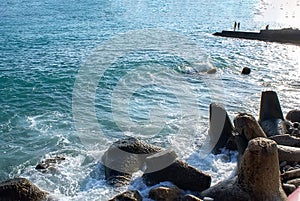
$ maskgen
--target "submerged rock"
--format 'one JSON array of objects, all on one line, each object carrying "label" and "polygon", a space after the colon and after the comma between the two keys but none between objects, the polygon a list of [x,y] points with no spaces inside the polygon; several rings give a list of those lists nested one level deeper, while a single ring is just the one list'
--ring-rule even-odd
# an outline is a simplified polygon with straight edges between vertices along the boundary
[{"label": "submerged rock", "polygon": [[245,152],[240,166],[238,170],[238,176],[232,179],[220,183],[200,193],[203,197],[207,196],[212,198],[216,201],[233,201],[231,200],[240,201],[286,201],[287,199],[286,195],[283,190],[281,185],[279,168],[278,153],[276,143],[273,141],[262,137],[256,138],[250,141]]},{"label": "submerged rock", "polygon": [[102,158],[102,162],[105,168],[105,177],[108,182],[109,183],[116,186],[120,186],[128,184],[130,181],[133,173],[140,170],[144,166],[145,158],[149,156],[162,150],[160,147],[153,146],[135,138],[129,137],[130,138],[123,139],[113,143],[109,148],[104,154]]},{"label": "submerged rock", "polygon": [[46,200],[49,194],[46,192],[41,190],[31,182],[27,179],[23,178],[14,178],[16,179],[11,179],[0,183],[0,201],[15,201],[19,200],[24,201],[39,201]]},{"label": "submerged rock", "polygon": [[55,167],[56,164],[60,163],[60,162],[65,160],[65,157],[57,156],[53,158],[49,158],[42,161],[35,167],[35,169],[45,173],[49,171],[51,172],[55,172],[57,171]]},{"label": "submerged rock", "polygon": [[241,74],[248,75],[251,73],[251,69],[248,67],[244,67],[242,70]]}]

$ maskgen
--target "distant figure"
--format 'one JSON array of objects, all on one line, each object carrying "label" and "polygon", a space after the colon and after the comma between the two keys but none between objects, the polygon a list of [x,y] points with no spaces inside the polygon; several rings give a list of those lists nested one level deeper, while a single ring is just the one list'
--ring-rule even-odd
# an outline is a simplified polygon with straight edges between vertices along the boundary
[{"label": "distant figure", "polygon": [[240,28],[240,22],[238,22],[237,27],[238,31]]},{"label": "distant figure", "polygon": [[245,75],[249,75],[251,71],[251,69],[247,67],[244,67],[242,70],[241,74]]},{"label": "distant figure", "polygon": [[237,24],[238,23],[234,22],[234,32],[236,30]]},{"label": "distant figure", "polygon": [[268,30],[269,29],[269,25],[266,25],[265,29]]}]

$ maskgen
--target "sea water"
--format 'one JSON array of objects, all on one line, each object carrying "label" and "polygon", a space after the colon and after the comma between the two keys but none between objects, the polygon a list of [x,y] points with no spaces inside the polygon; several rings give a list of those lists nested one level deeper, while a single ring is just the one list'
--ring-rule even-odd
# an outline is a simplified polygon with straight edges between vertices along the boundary
[{"label": "sea water", "polygon": [[[239,112],[248,112],[258,118],[261,91],[273,90],[278,93],[284,114],[293,109],[299,108],[300,47],[293,45],[214,37],[212,33],[223,30],[232,30],[234,22],[240,22],[240,31],[257,31],[269,24],[269,29],[290,27],[299,28],[299,1],[284,1],[279,5],[277,1],[237,0],[215,1],[193,0],[182,1],[176,0],[128,1],[92,0],[88,1],[76,0],[8,0],[2,0],[0,8],[0,181],[16,177],[26,177],[43,189],[51,193],[61,200],[106,200],[122,190],[128,189],[138,189],[145,197],[150,188],[143,183],[140,177],[141,173],[137,173],[129,186],[117,190],[105,184],[103,166],[98,160],[111,143],[125,136],[138,137],[150,143],[167,148],[174,148],[181,159],[211,175],[213,184],[233,176],[235,172],[237,153],[224,150],[220,155],[213,155],[203,148],[207,141],[209,104],[214,101],[223,104],[232,120]],[[41,160],[61,155],[67,159],[55,165],[55,170],[44,173],[33,169]],[[252,71],[249,76],[241,76],[242,67],[249,67]],[[218,69],[214,75],[205,72],[212,68]]]}]

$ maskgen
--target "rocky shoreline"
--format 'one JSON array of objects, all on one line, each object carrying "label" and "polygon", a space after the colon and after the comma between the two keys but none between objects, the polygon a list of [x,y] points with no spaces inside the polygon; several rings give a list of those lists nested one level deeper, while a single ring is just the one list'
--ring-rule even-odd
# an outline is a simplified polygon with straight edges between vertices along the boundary
[{"label": "rocky shoreline", "polygon": [[[276,92],[270,91],[264,91],[261,97],[260,113],[258,121],[250,114],[242,113],[238,114],[232,124],[224,107],[216,103],[210,104],[210,127],[208,133],[212,144],[214,144],[213,153],[217,154],[221,148],[225,148],[238,151],[237,175],[230,179],[211,186],[211,176],[181,160],[173,150],[166,149],[148,144],[139,139],[129,138],[119,140],[111,145],[103,156],[101,161],[104,166],[106,182],[116,188],[129,185],[133,173],[139,171],[143,172],[142,178],[145,184],[149,186],[158,185],[150,190],[148,198],[157,201],[197,201],[202,200],[227,201],[280,201],[293,200],[289,197],[300,185],[300,134],[299,130],[300,114],[299,110],[290,111],[284,118]],[[55,200],[49,193],[41,190],[27,179],[21,178],[16,178],[0,183],[0,201],[4,200],[8,201],[21,200],[29,201],[38,200]],[[114,197],[110,201],[119,201],[124,200],[139,201],[144,199],[137,190],[129,190]],[[54,164],[66,159],[61,157],[45,160],[36,166],[37,171],[52,171]],[[171,182],[173,187],[159,185],[163,181]]]}]

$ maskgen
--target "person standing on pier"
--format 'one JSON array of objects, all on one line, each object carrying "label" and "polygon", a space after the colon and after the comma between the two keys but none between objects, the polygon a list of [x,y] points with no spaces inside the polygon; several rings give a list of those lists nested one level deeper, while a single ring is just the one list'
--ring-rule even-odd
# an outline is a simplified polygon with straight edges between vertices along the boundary
[{"label": "person standing on pier", "polygon": [[237,24],[237,28],[239,31],[240,27],[240,22],[238,22]]},{"label": "person standing on pier", "polygon": [[236,30],[237,24],[238,23],[234,22],[234,32]]}]

